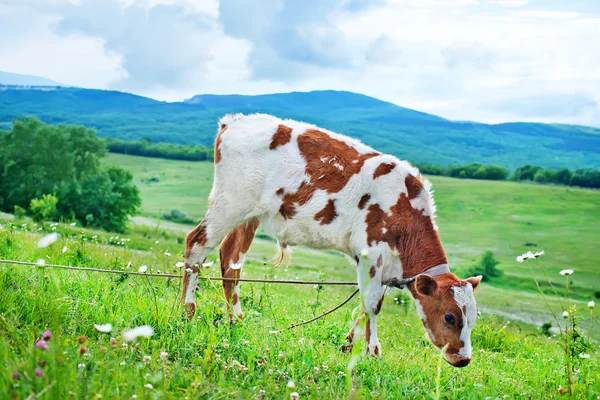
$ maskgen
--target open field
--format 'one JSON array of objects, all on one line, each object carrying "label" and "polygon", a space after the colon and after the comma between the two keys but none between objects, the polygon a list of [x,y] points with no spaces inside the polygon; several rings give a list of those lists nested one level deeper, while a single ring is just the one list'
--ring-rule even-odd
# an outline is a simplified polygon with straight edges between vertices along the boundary
[{"label": "open field", "polygon": [[[441,359],[426,339],[411,301],[398,290],[389,290],[379,322],[384,357],[376,359],[363,356],[358,345],[353,356],[339,351],[360,300],[356,298],[340,311],[309,325],[288,330],[290,324],[312,317],[342,300],[353,288],[326,287],[319,294],[316,288],[268,284],[243,284],[241,298],[246,319],[231,328],[224,311],[223,296],[218,283],[202,282],[197,293],[198,317],[191,323],[184,320],[178,306],[180,280],[79,272],[0,264],[0,390],[11,398],[23,398],[43,391],[39,398],[133,398],[223,398],[289,398],[291,392],[298,392],[301,398],[432,398],[439,387],[441,398],[471,399],[492,398],[557,398],[559,385],[565,386],[561,349],[555,338],[548,338],[529,326],[488,316],[480,318],[473,333],[474,360],[466,369],[456,369],[442,362],[439,383],[436,378]],[[13,224],[4,219],[0,235],[0,259],[36,260],[42,258],[47,262],[118,270],[131,263],[130,271],[145,263],[151,272],[182,273],[174,264],[182,259],[179,233],[140,226],[124,237],[58,224],[59,240],[46,249],[37,248],[38,227],[24,220]],[[296,251],[296,259],[314,268],[273,268],[262,263],[268,242],[259,240],[254,244],[243,274],[252,277],[318,279],[321,275],[325,280],[352,279],[353,273],[339,257],[323,252]],[[590,359],[577,359],[576,398],[595,399],[600,393],[600,360],[595,352]],[[156,330],[153,336],[126,343],[121,333],[127,328],[148,324]],[[53,332],[47,350],[35,348],[36,343],[44,330]],[[110,333],[95,332],[93,324],[111,323],[115,329]],[[218,266],[204,272],[217,276]],[[480,295],[491,288],[484,285]],[[43,376],[35,376],[36,367]],[[17,371],[19,379],[10,377]]]},{"label": "open field", "polygon": [[[451,262],[451,267],[461,275],[487,250],[492,250],[501,263],[498,267],[505,271],[505,276],[493,283],[494,287],[480,294],[484,306],[501,311],[510,311],[523,318],[540,322],[539,318],[532,319],[531,304],[522,309],[514,301],[519,300],[521,291],[534,292],[533,301],[540,307],[533,307],[536,312],[543,311],[542,299],[538,295],[528,265],[516,263],[515,257],[530,250],[545,250],[546,254],[541,260],[531,264],[536,278],[545,278],[538,265],[544,265],[553,282],[560,288],[564,286],[564,279],[557,272],[570,267],[576,271],[571,280],[572,293],[582,304],[600,295],[600,280],[595,253],[600,232],[600,192],[592,190],[497,181],[465,180],[430,176],[434,188],[440,233]],[[213,167],[211,163],[176,161],[111,154],[109,160],[131,171],[141,191],[144,216],[157,219],[164,212],[176,207],[198,221],[202,218],[211,186]],[[151,178],[157,178],[159,182],[147,183]],[[530,248],[526,243],[536,245]]]}]

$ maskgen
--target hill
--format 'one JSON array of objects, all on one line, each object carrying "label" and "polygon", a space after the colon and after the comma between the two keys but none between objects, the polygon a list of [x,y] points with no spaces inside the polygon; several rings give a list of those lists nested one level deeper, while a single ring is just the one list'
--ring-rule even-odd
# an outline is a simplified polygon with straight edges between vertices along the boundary
[{"label": "hill", "polygon": [[8,85],[31,86],[65,86],[57,82],[46,78],[36,76],[20,74],[12,73],[8,72],[0,71],[0,85]]},{"label": "hill", "polygon": [[568,167],[572,169],[586,167],[600,168],[600,129],[580,126],[532,123],[509,123],[492,125],[472,122],[457,122],[398,106],[356,93],[335,91],[299,92],[253,96],[231,95],[198,95],[184,102],[168,103],[120,92],[73,88],[23,88],[5,86],[0,88],[0,127],[7,127],[14,118],[21,115],[36,115],[45,122],[52,123],[62,122],[82,124],[96,129],[100,135],[124,139],[151,138],[155,141],[208,145],[213,142],[218,119],[224,114],[232,112],[252,113],[263,112],[314,123],[325,128],[353,136],[378,149],[414,162],[427,162],[443,165],[477,162],[514,168],[526,164],[533,164],[551,168]]}]

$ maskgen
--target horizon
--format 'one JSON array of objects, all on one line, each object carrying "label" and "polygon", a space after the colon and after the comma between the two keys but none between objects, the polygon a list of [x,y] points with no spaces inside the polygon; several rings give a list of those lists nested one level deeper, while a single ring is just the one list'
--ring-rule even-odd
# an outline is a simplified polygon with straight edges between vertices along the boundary
[{"label": "horizon", "polygon": [[[300,91],[298,90],[286,92],[279,92],[255,94],[227,93],[200,93],[182,100],[175,100],[171,101],[158,99],[138,94],[116,89],[106,89],[72,86],[68,86],[60,84],[56,85],[32,85],[4,84],[0,81],[0,85],[9,86],[24,87],[28,86],[35,87],[57,87],[69,89],[99,90],[102,91],[115,92],[142,97],[150,99],[159,102],[172,104],[179,103],[185,103],[197,96],[242,96],[249,97],[258,96],[281,95],[297,93],[331,92],[346,93],[368,97],[375,100],[391,104],[398,107],[438,117],[456,123],[471,123],[489,125],[497,125],[506,124],[525,123],[555,125],[564,125],[585,127],[596,128],[600,128],[600,125],[588,125],[573,123],[554,122],[550,121],[546,122],[534,120],[529,121],[519,120],[510,120],[499,122],[488,122],[473,120],[458,120],[450,119],[445,117],[420,110],[411,108],[361,93],[344,90],[328,89],[320,89],[308,91]],[[8,71],[0,71],[1,73]],[[41,77],[32,76],[36,78]]]},{"label": "horizon", "polygon": [[483,123],[534,122],[600,126],[600,54],[595,50],[600,34],[595,28],[600,22],[600,4],[581,1],[570,2],[531,0],[430,0],[416,4],[403,0],[370,2],[353,0],[324,4],[315,1],[301,4],[286,0],[239,5],[227,0],[105,0],[27,0],[17,4],[0,4],[0,69],[14,73],[38,76],[70,86],[121,91],[168,102],[181,101],[201,93],[253,95],[324,90],[349,91],[455,121],[478,121]]}]

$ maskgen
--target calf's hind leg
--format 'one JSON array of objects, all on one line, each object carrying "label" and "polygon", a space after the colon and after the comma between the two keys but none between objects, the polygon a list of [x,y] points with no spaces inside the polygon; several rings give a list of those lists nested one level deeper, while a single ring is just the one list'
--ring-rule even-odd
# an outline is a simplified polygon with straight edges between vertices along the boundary
[{"label": "calf's hind leg", "polygon": [[221,242],[229,230],[237,225],[241,219],[237,219],[223,215],[215,208],[211,208],[197,227],[188,234],[186,240],[185,263],[185,270],[183,280],[182,297],[181,302],[185,307],[187,316],[191,319],[195,314],[194,292],[196,287],[199,269],[213,249]]},{"label": "calf's hind leg", "polygon": [[[252,218],[230,232],[225,238],[221,244],[220,249],[220,260],[222,277],[239,279],[245,259],[247,253],[254,238],[257,229],[260,223],[258,218]],[[227,307],[227,312],[231,323],[235,323],[236,318],[243,318],[243,315],[240,302],[240,284],[238,281],[224,280],[222,284]]]}]

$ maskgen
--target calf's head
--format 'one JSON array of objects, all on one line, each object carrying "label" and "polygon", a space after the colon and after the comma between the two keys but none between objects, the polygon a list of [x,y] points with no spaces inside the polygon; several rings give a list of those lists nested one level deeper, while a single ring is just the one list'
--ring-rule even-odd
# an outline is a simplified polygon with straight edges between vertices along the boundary
[{"label": "calf's head", "polygon": [[473,277],[463,280],[450,273],[446,273],[434,278],[428,275],[419,275],[409,287],[415,300],[418,312],[426,330],[430,341],[440,349],[448,345],[444,355],[446,360],[455,367],[463,367],[469,364],[471,357],[471,331],[477,317],[477,308],[474,297],[473,292],[481,280],[481,276]]}]

